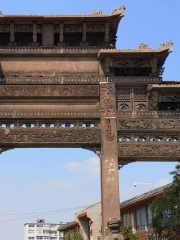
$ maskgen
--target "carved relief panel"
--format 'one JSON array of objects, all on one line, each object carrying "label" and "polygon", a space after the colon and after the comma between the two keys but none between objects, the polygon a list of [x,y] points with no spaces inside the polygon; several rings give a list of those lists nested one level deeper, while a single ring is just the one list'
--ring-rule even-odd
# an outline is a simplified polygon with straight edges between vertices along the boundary
[{"label": "carved relief panel", "polygon": [[174,131],[179,132],[180,130],[180,119],[118,119],[118,130],[123,131],[123,130],[138,131],[142,130],[155,131],[153,130],[160,131]]},{"label": "carved relief panel", "polygon": [[100,86],[100,107],[103,111],[104,110],[108,111],[116,109],[116,105],[115,92],[115,84],[111,83],[102,83]]},{"label": "carved relief panel", "polygon": [[47,85],[41,86],[25,85],[21,86],[15,85],[1,85],[0,88],[0,98],[15,98],[24,97],[39,98],[50,97],[48,98],[61,97],[65,97],[63,98],[72,97],[98,97],[99,95],[99,86],[95,85],[87,85],[89,86],[81,85]]},{"label": "carved relief panel", "polygon": [[24,144],[29,144],[29,146],[33,145],[34,146],[39,146],[45,144],[47,144],[43,146],[53,146],[53,144],[57,144],[56,145],[65,143],[67,145],[72,143],[87,144],[100,144],[100,131],[97,129],[74,129],[68,128],[70,129],[52,128],[53,129],[49,128],[44,129],[40,128],[29,128],[25,129],[21,128],[6,129],[0,128],[0,145],[3,146],[8,144],[9,147],[10,145],[14,146],[16,145],[23,148]]},{"label": "carved relief panel", "polygon": [[119,144],[119,157],[130,159],[135,159],[136,161],[141,160],[146,160],[146,158],[157,161],[159,159],[157,158],[162,158],[162,160],[168,160],[173,159],[171,160],[175,161],[180,159],[180,144],[169,144],[171,143],[165,144],[157,144],[159,143],[154,144],[148,143],[149,144],[144,144],[138,143],[140,144],[130,144],[132,145],[126,144]]}]

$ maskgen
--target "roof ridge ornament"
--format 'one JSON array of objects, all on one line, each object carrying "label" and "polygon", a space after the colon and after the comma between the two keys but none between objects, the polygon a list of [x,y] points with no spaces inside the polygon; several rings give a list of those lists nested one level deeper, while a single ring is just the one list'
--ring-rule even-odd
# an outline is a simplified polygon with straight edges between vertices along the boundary
[{"label": "roof ridge ornament", "polygon": [[126,8],[123,4],[119,9],[114,9],[112,13],[113,15],[120,14],[122,16],[126,15],[125,14]]},{"label": "roof ridge ornament", "polygon": [[170,40],[170,41],[164,44],[160,44],[160,50],[163,50],[168,49],[170,53],[171,52],[173,51],[173,46],[174,44],[172,40]]},{"label": "roof ridge ornament", "polygon": [[101,11],[95,10],[94,9],[92,15],[95,16],[102,16],[103,14],[104,13],[100,10]]},{"label": "roof ridge ornament", "polygon": [[141,43],[139,47],[140,50],[150,50],[151,49],[148,44],[142,43]]}]

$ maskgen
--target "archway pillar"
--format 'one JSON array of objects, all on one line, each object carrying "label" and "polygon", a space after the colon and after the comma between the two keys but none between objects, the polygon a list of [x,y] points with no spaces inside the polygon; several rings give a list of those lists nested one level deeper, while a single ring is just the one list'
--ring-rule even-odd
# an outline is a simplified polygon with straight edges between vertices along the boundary
[{"label": "archway pillar", "polygon": [[100,104],[102,112],[101,117],[101,189],[102,195],[101,193],[102,209],[102,224],[103,236],[104,238],[109,235],[108,223],[110,219],[116,218],[116,219],[120,220],[120,207],[119,186],[118,163],[118,154],[117,131],[117,120],[114,113],[116,108],[115,93],[115,85],[110,83],[101,83],[101,89],[100,93],[101,97],[101,104]]}]

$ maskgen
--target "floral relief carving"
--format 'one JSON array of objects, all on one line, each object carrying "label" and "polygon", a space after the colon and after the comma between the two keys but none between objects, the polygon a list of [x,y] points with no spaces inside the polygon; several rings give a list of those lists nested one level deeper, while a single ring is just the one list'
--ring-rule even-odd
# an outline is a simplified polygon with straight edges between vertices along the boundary
[{"label": "floral relief carving", "polygon": [[51,85],[43,86],[27,86],[29,85],[21,86],[10,86],[4,85],[6,86],[0,86],[0,98],[7,97],[74,97],[79,96],[90,97],[90,96],[94,97],[98,97],[99,95],[99,88],[98,86],[94,86],[74,85],[65,85],[55,86]]},{"label": "floral relief carving", "polygon": [[141,156],[150,157],[179,157],[180,153],[180,144],[158,144],[160,145],[154,144],[120,144],[119,147],[119,156],[122,157],[143,157]]},{"label": "floral relief carving", "polygon": [[180,128],[180,119],[129,119],[131,120],[123,119],[118,119],[118,129],[121,130],[128,130],[126,129],[133,130],[142,130],[146,129],[153,130],[179,130]]},{"label": "floral relief carving", "polygon": [[96,129],[97,130],[85,129],[87,130],[64,129],[66,130],[60,129],[8,129],[0,129],[0,141],[2,144],[9,143],[100,143],[100,131]]}]

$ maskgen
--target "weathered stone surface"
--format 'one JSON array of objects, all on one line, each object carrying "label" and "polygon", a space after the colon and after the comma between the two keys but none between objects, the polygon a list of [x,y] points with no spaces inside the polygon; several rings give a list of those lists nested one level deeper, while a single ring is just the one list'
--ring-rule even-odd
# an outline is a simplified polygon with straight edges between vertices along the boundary
[{"label": "weathered stone surface", "polygon": [[180,131],[180,119],[118,119],[118,130],[149,130],[147,131],[156,130],[162,130],[160,131],[173,130]]},{"label": "weathered stone surface", "polygon": [[33,129],[29,128],[25,129],[19,128],[15,129],[4,129],[0,128],[0,143],[2,144],[6,144],[21,143],[23,147],[23,143],[34,143],[32,144],[39,143],[53,143],[66,143],[67,145],[70,143],[77,143],[100,144],[100,132],[97,128],[96,130],[92,129],[57,129],[59,128],[45,129],[39,128]]},{"label": "weathered stone surface", "polygon": [[133,143],[129,144],[126,144],[122,143],[124,144],[119,144],[119,156],[120,158],[127,157],[140,158],[142,159],[143,157],[145,162],[147,157],[153,160],[156,158],[161,158],[163,157],[164,159],[173,157],[178,158],[179,158],[180,154],[180,144],[178,143],[164,144],[166,143],[141,143],[137,144]]},{"label": "weathered stone surface", "polygon": [[99,86],[91,85],[87,86],[81,85],[61,85],[56,86],[52,85],[44,86],[31,86],[33,85],[26,86],[28,85],[18,86],[13,85],[9,86],[5,85],[4,86],[0,86],[0,98],[6,98],[23,97],[27,98],[29,97],[38,98],[42,98],[46,97],[53,98],[61,97],[65,98],[82,97],[86,98],[87,97],[98,97],[99,95]]}]

